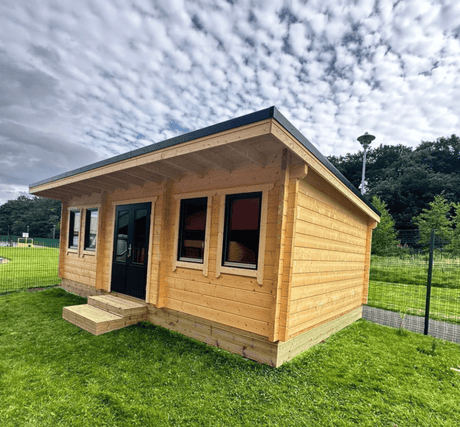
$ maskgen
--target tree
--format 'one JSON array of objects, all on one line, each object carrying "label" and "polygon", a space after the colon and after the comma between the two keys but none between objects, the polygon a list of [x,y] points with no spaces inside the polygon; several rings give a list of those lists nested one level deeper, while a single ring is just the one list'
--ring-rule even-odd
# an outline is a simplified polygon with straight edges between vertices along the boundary
[{"label": "tree", "polygon": [[420,244],[428,244],[430,237],[431,230],[435,229],[435,235],[442,240],[443,244],[451,241],[452,237],[452,221],[450,217],[450,212],[452,205],[451,203],[447,202],[443,195],[437,195],[432,202],[429,203],[429,209],[423,209],[422,211],[413,221],[418,226],[420,235]]},{"label": "tree", "polygon": [[[460,138],[453,136],[439,138],[434,142],[424,141],[414,149],[400,145],[389,146],[381,145],[368,151],[366,167],[367,195],[376,195],[386,202],[388,209],[392,214],[397,229],[412,229],[417,228],[412,219],[419,215],[424,208],[429,208],[429,203],[433,201],[434,197],[442,193],[448,202],[457,202],[460,198]],[[357,189],[360,183],[362,164],[362,151],[355,154],[348,154],[344,156],[330,156],[329,160]]]},{"label": "tree", "polygon": [[51,238],[53,234],[53,226],[56,226],[56,237],[59,237],[59,228],[61,212],[61,203],[60,201],[37,197],[30,198],[25,196],[21,196],[15,200],[11,200],[0,206],[0,235],[7,235],[9,230],[9,235],[22,236],[22,233],[27,231],[27,227],[29,227],[29,233],[32,238],[38,237],[47,238]]},{"label": "tree", "polygon": [[387,209],[386,203],[376,196],[372,196],[372,204],[380,211],[381,215],[380,223],[378,224],[373,233],[372,240],[372,253],[378,255],[390,255],[396,253],[399,242],[397,239],[397,233],[394,227],[395,226],[395,222]]}]

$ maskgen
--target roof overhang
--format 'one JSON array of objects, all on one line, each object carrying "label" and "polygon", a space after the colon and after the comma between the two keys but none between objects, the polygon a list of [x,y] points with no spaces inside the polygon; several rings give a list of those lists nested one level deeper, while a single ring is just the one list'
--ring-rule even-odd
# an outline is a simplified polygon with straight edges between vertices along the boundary
[{"label": "roof overhang", "polygon": [[133,185],[143,185],[147,182],[162,183],[169,179],[176,180],[190,174],[205,175],[210,169],[217,168],[231,173],[251,162],[263,167],[268,164],[271,156],[286,148],[293,154],[297,162],[307,164],[374,220],[379,221],[379,213],[372,204],[361,195],[358,191],[289,121],[273,106],[269,108],[166,140],[31,184],[28,189],[31,194],[54,199],[65,200],[75,197],[119,189],[126,189]]}]

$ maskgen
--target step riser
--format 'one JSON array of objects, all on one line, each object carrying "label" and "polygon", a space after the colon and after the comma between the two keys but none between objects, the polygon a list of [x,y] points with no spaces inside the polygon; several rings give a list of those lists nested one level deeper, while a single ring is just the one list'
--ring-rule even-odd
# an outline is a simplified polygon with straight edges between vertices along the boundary
[{"label": "step riser", "polygon": [[146,306],[130,308],[124,308],[118,307],[114,304],[97,298],[98,297],[88,297],[88,304],[95,307],[108,312],[113,313],[126,318],[134,316],[143,316],[145,317],[144,321],[147,317],[147,308]]},{"label": "step riser", "polygon": [[119,317],[119,319],[103,321],[94,321],[79,313],[74,312],[71,307],[63,307],[63,319],[95,335],[99,335],[116,330],[132,325],[136,324],[146,319],[146,315],[137,315],[126,317]]}]

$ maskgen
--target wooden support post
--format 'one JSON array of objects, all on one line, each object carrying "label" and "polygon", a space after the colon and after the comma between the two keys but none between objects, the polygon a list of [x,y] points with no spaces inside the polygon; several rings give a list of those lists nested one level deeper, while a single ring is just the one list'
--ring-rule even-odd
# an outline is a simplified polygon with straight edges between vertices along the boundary
[{"label": "wooden support post", "polygon": [[171,216],[171,207],[173,203],[172,194],[172,181],[168,179],[165,186],[162,199],[163,204],[162,209],[162,219],[160,243],[158,285],[158,294],[156,307],[160,308],[165,306],[167,297],[167,286],[164,275],[162,273],[165,267],[168,263],[167,257],[171,254],[168,245],[172,241],[173,231]]},{"label": "wooden support post", "polygon": [[[110,251],[107,247],[111,241],[109,233],[113,233],[113,230],[107,228],[107,221],[108,211],[110,207],[107,198],[107,192],[103,191],[101,195],[101,206],[100,211],[98,214],[98,231],[96,247],[96,289],[101,289],[108,290],[107,285],[104,281],[103,277],[108,275],[107,274],[106,268],[112,268],[112,259],[107,264],[107,258],[105,254],[110,253]],[[109,272],[109,277],[111,276]]]},{"label": "wooden support post", "polygon": [[281,176],[278,184],[279,192],[277,219],[275,262],[276,262],[275,269],[274,287],[275,291],[273,302],[271,318],[269,341],[273,342],[279,340],[279,325],[281,306],[281,298],[285,248],[285,242],[286,222],[288,203],[289,177],[289,169],[288,164],[290,156],[288,150],[284,148],[282,156],[281,171]]}]

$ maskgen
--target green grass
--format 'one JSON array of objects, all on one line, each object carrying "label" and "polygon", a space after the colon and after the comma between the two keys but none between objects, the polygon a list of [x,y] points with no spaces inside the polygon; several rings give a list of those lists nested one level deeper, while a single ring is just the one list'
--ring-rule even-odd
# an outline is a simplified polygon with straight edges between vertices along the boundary
[{"label": "green grass", "polygon": [[[381,281],[371,280],[369,286],[368,306],[419,316],[425,316],[426,292],[426,288],[418,285],[409,285],[402,283],[390,283]],[[433,287],[431,295],[430,314],[431,319],[438,320],[451,323],[460,324],[460,289],[453,289]]]},{"label": "green grass", "polygon": [[[425,256],[416,255],[412,258],[384,257],[373,256],[371,261],[368,305],[370,306],[403,313],[421,316],[425,316],[425,310],[427,287],[428,264]],[[433,266],[430,318],[451,323],[460,324],[460,260],[436,257]]]},{"label": "green grass", "polygon": [[9,259],[8,263],[0,265],[0,292],[11,291],[34,287],[53,286],[59,284],[58,273],[58,265],[59,249],[55,248],[28,248],[6,247],[0,247],[0,258]]},{"label": "green grass", "polygon": [[[386,257],[371,256],[370,280],[377,280],[382,282],[397,283],[427,286],[427,275],[428,267],[427,256],[416,255],[412,258]],[[432,278],[432,286],[436,287],[460,289],[460,259],[441,259],[437,257],[434,262]]]},{"label": "green grass", "polygon": [[258,364],[146,323],[96,337],[61,319],[62,306],[83,303],[84,299],[66,293],[59,288],[44,291],[11,293],[0,297],[0,423],[1,427],[16,426],[303,426],[455,426],[460,418],[459,399],[460,375],[449,368],[460,365],[460,349],[458,345],[407,332],[401,334],[396,330],[363,321],[357,322],[278,369]]}]

